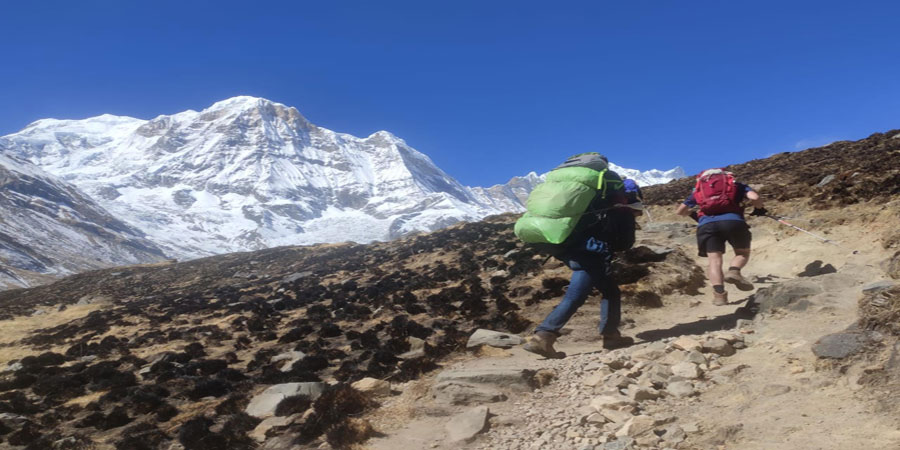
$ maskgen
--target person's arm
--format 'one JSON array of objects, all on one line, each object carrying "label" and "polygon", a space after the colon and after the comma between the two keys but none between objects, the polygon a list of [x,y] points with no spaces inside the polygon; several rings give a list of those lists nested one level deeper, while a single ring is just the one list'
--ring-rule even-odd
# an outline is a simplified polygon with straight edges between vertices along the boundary
[{"label": "person's arm", "polygon": [[687,197],[684,202],[679,205],[676,211],[676,215],[687,216],[694,220],[695,222],[699,222],[699,216],[697,212],[691,209],[697,205],[692,191]]},{"label": "person's arm", "polygon": [[768,212],[764,206],[764,204],[759,194],[748,185],[744,184],[739,185],[743,188],[744,198],[749,201],[754,208],[750,214],[752,216],[767,216]]},{"label": "person's arm", "polygon": [[745,195],[748,200],[750,201],[754,208],[763,209],[764,207],[763,201],[757,192],[753,190],[748,190]]},{"label": "person's arm", "polygon": [[750,214],[752,216],[768,216],[768,211],[764,206],[763,202],[758,193],[749,188],[745,194],[746,198],[750,201],[754,208]]},{"label": "person's arm", "polygon": [[699,222],[699,217],[697,212],[691,210],[692,207],[684,203],[680,203],[676,211],[676,215],[687,216],[694,220],[695,222]]}]

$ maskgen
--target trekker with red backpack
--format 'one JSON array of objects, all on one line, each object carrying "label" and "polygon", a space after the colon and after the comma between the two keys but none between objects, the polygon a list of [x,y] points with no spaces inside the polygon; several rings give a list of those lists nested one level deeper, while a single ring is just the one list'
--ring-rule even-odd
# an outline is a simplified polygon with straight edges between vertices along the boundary
[{"label": "trekker with red backpack", "polygon": [[[744,217],[743,199],[749,200],[754,207],[751,216],[765,216],[767,212],[758,194],[747,185],[736,182],[732,173],[719,169],[710,169],[701,173],[698,177],[693,191],[677,209],[677,214],[691,217],[698,222],[697,237],[699,256],[708,257],[708,277],[713,287],[713,304],[719,306],[728,304],[728,299],[723,282],[734,284],[741,291],[751,291],[755,286],[742,276],[741,270],[749,261],[751,246],[751,233]],[[723,259],[726,241],[731,245],[735,253],[727,272],[723,274]],[[694,212],[690,210],[695,207],[699,210]]]}]

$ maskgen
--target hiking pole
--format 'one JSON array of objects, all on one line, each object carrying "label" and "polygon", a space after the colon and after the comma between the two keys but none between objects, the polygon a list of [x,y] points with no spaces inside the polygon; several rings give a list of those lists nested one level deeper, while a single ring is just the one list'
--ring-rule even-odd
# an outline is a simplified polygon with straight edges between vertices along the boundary
[{"label": "hiking pole", "polygon": [[783,219],[768,215],[765,216],[785,225],[807,234],[816,238],[824,242],[837,246],[846,250],[852,251],[852,254],[858,254],[858,251],[847,248],[830,239],[824,237],[813,233],[807,230],[801,228],[790,223]]}]

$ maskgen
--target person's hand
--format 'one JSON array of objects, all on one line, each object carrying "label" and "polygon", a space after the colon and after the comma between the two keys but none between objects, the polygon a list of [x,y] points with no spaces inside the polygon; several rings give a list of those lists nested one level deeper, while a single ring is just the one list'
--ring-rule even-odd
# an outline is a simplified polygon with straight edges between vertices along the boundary
[{"label": "person's hand", "polygon": [[762,207],[760,208],[754,208],[752,212],[749,214],[752,216],[764,216],[768,215],[768,212],[766,208]]},{"label": "person's hand", "polygon": [[591,252],[598,253],[603,253],[607,251],[607,243],[603,241],[597,239],[591,236],[585,243],[585,249]]}]

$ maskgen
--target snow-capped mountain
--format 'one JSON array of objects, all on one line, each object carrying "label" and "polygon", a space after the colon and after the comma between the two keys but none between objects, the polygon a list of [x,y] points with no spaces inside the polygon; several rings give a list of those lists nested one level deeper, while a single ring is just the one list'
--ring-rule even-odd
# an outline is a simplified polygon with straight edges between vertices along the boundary
[{"label": "snow-capped mountain", "polygon": [[687,176],[683,168],[678,167],[665,171],[654,169],[646,171],[642,171],[620,167],[615,164],[609,163],[610,169],[622,176],[635,180],[640,187],[666,183],[672,180]]},{"label": "snow-capped mountain", "polygon": [[27,162],[0,154],[0,289],[28,286],[51,278],[82,271],[125,264],[159,261],[165,258],[161,250],[142,237],[140,233],[115,218],[75,188]]},{"label": "snow-capped mountain", "polygon": [[306,244],[352,240],[361,242],[389,239],[412,231],[436,229],[461,220],[476,220],[496,211],[480,203],[470,190],[436,167],[429,158],[406,145],[404,141],[384,131],[362,138],[334,132],[309,123],[296,109],[254,97],[237,97],[214,104],[203,111],[188,111],[147,121],[125,117],[105,116],[78,121],[39,120],[20,132],[0,139],[0,151],[18,154],[83,189],[122,219],[145,232],[150,238],[178,257],[191,257],[289,244]]},{"label": "snow-capped mountain", "polygon": [[476,187],[469,188],[481,204],[488,205],[497,212],[523,212],[528,195],[534,188],[544,180],[544,176],[538,176],[535,172],[531,172],[523,177],[513,177],[510,181],[505,184],[496,185],[488,188]]},{"label": "snow-capped mountain", "polygon": [[488,188],[472,188],[461,185],[424,155],[384,130],[363,138],[336,132],[311,124],[294,108],[259,98],[241,96],[219,102],[202,111],[189,111],[148,120],[107,115],[81,120],[39,120],[17,133],[0,138],[0,152],[25,158],[85,191],[117,217],[139,229],[171,255],[183,258],[285,245],[348,241],[364,242],[390,239],[415,231],[429,231],[465,220],[478,220],[490,214],[523,210],[524,198],[541,179],[535,174],[513,178],[509,183]]},{"label": "snow-capped mountain", "polygon": [[[539,184],[545,180],[546,174],[537,175],[534,171],[525,176],[512,178],[508,183],[487,188],[476,187],[470,188],[480,202],[490,205],[497,209],[507,212],[515,212],[524,211],[524,205],[530,192]],[[613,163],[609,163],[609,168],[622,176],[635,180],[641,187],[667,183],[672,180],[687,176],[680,166],[666,171],[654,169],[645,171],[624,168]]]}]

